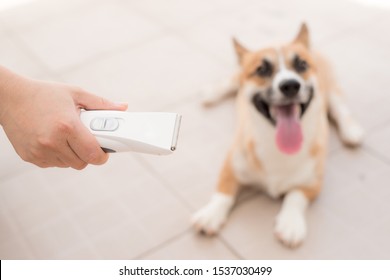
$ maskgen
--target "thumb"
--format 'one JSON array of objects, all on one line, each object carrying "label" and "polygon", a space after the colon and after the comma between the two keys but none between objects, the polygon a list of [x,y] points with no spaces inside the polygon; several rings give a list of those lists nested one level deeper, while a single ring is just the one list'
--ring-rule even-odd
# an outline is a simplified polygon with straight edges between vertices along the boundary
[{"label": "thumb", "polygon": [[95,95],[81,89],[76,90],[78,91],[73,92],[73,99],[76,105],[81,108],[85,109],[94,110],[92,109],[99,110],[118,110],[123,111],[127,110],[128,104],[126,103],[116,103],[104,98]]}]

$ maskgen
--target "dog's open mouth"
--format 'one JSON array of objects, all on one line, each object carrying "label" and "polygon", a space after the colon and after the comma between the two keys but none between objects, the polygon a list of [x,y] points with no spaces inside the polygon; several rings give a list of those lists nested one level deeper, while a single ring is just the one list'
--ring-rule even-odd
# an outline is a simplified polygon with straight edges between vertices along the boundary
[{"label": "dog's open mouth", "polygon": [[289,102],[291,103],[280,105],[273,105],[269,104],[261,98],[260,94],[256,94],[253,99],[253,102],[258,111],[264,115],[276,128],[276,144],[280,151],[287,154],[292,154],[296,153],[300,150],[303,139],[303,135],[300,121],[306,110],[311,100],[311,98],[305,103]]}]

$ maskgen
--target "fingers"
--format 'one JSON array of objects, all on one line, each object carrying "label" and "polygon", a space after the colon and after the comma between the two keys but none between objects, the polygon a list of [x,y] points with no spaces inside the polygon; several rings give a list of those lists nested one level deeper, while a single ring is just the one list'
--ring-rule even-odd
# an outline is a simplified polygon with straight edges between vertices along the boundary
[{"label": "fingers", "polygon": [[[76,169],[82,169],[88,164],[102,165],[108,160],[109,155],[103,152],[97,140],[81,122],[78,120],[74,122],[72,132],[68,136],[67,142],[70,151],[63,155],[63,161],[70,166]],[[116,110],[126,111],[128,105],[125,103],[116,103],[90,93],[79,88],[75,88],[71,93],[74,102],[77,107],[85,109]]]},{"label": "fingers", "polygon": [[66,167],[70,167],[77,170],[81,170],[85,168],[87,165],[87,163],[80,159],[77,154],[73,151],[69,144],[70,143],[66,143],[66,147],[62,150],[61,156],[61,160],[64,164]]},{"label": "fingers", "polygon": [[[74,131],[68,137],[68,144],[73,153],[73,155],[68,154],[68,158],[65,162],[71,163],[75,162],[75,167],[71,167],[78,169],[77,166],[85,167],[79,162],[83,162],[86,164],[93,164],[97,165],[104,164],[108,159],[109,155],[103,152],[95,137],[86,129],[82,123],[78,120],[73,128]],[[72,97],[74,102],[77,107],[89,110],[95,109],[104,110],[118,110],[123,111],[127,110],[128,105],[125,103],[115,103],[104,98],[97,96],[79,88],[73,88]],[[75,156],[81,161],[78,161],[74,158]]]},{"label": "fingers", "polygon": [[104,153],[96,139],[80,121],[75,124],[73,133],[69,135],[67,140],[70,147],[73,151],[78,157],[79,159],[88,164],[92,164],[99,165],[104,164],[108,159],[108,154]]},{"label": "fingers", "polygon": [[[74,129],[74,133],[68,137],[68,143],[71,149],[79,159],[87,164],[92,164],[99,165],[103,164],[107,161],[109,156],[104,152],[102,150],[96,139],[80,121],[77,121]],[[78,88],[71,93],[76,106],[84,109],[115,110],[125,111],[129,106],[125,103],[115,103],[106,99],[87,92]]]},{"label": "fingers", "polygon": [[[56,149],[56,150],[46,154],[45,157],[41,159],[34,162],[38,166],[43,168],[52,167],[66,168],[70,167],[77,170],[81,170],[85,168],[89,163],[94,164],[100,164],[98,163],[94,163],[93,160],[89,159],[92,162],[87,162],[81,159],[73,150],[67,142],[66,145],[62,145]],[[103,161],[105,160],[107,159],[103,159]]]},{"label": "fingers", "polygon": [[126,104],[128,103],[117,103],[110,101],[106,99],[87,92],[81,89],[77,89],[77,91],[73,92],[73,98],[77,106],[78,106],[84,109],[88,109],[93,110],[91,109],[112,110],[118,110],[123,111],[127,110],[128,105]]},{"label": "fingers", "polygon": [[16,93],[11,95],[14,99],[9,98],[18,109],[13,111],[6,119],[6,124],[1,124],[15,149],[22,159],[42,167],[71,167],[77,169],[82,169],[88,164],[102,164],[107,161],[108,155],[104,153],[96,139],[81,122],[78,114],[80,108],[89,109],[112,110],[127,110],[127,104],[121,103],[115,103],[87,92],[81,89],[62,84],[29,80],[11,91]]},{"label": "fingers", "polygon": [[[100,165],[105,163],[108,159],[109,155],[104,152],[95,138],[81,122],[77,115],[73,120],[64,121],[66,125],[59,125],[60,128],[57,134],[58,140],[56,147],[51,156],[46,157],[44,161],[41,162],[41,167],[55,166],[60,167],[71,167],[78,170],[85,168],[89,164]],[[108,100],[85,91],[79,88],[71,88],[70,94],[76,107],[85,109],[116,110],[125,111],[128,106],[124,103],[115,103]],[[53,157],[55,153],[56,157],[54,159]]]},{"label": "fingers", "polygon": [[77,155],[71,148],[69,144],[67,143],[65,138],[61,138],[54,140],[53,144],[43,146],[39,146],[31,152],[26,155],[21,156],[25,161],[33,163],[42,168],[55,167],[65,168],[70,167],[75,169],[80,170],[86,167],[87,163],[80,159]]}]

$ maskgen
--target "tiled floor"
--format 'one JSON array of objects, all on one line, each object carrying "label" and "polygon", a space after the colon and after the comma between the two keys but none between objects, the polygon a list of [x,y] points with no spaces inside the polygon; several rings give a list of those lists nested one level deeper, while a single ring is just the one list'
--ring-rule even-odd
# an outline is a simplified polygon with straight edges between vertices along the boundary
[{"label": "tiled floor", "polygon": [[[115,101],[128,101],[130,110],[145,111],[158,110],[180,112],[183,118],[178,150],[170,157],[158,157],[135,154],[113,154],[106,165],[98,167],[92,166],[82,171],[58,169],[40,169],[19,159],[4,134],[0,129],[0,259],[7,259],[261,259],[390,259],[390,127],[388,63],[390,59],[390,10],[362,5],[350,0],[310,1],[268,0],[215,0],[201,1],[189,0],[149,1],[103,0],[33,0],[0,11],[0,64],[32,77],[72,83]],[[272,235],[273,222],[281,204],[255,191],[249,191],[242,196],[221,234],[211,239],[195,234],[189,226],[190,215],[205,203],[213,191],[219,170],[234,131],[234,102],[230,100],[212,109],[203,108],[200,104],[199,91],[205,85],[228,77],[233,70],[235,60],[230,41],[233,35],[252,48],[261,47],[273,42],[291,39],[303,19],[309,23],[314,45],[332,59],[341,84],[345,88],[351,107],[368,132],[363,148],[353,151],[343,148],[334,133],[331,137],[324,192],[308,211],[309,233],[307,241],[297,250],[289,250],[280,245]]]}]

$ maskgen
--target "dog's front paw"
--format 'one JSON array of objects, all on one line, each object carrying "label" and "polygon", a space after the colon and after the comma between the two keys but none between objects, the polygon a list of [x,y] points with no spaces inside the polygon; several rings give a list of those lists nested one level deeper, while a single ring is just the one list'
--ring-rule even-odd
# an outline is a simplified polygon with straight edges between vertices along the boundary
[{"label": "dog's front paw", "polygon": [[192,223],[196,230],[210,236],[216,234],[225,222],[229,212],[233,204],[233,198],[219,193],[214,195],[210,202],[204,207],[194,214],[192,218]]},{"label": "dog's front paw", "polygon": [[355,147],[355,146],[359,146],[362,142],[363,140],[364,132],[362,128],[359,124],[354,121],[350,121],[350,122],[342,127],[340,127],[341,131],[340,130],[342,141],[343,139],[344,144]]},{"label": "dog's front paw", "polygon": [[305,238],[307,233],[306,223],[305,218],[302,214],[298,213],[288,212],[283,212],[278,215],[276,219],[275,232],[275,236],[285,245],[292,248],[299,246]]},{"label": "dog's front paw", "polygon": [[196,230],[207,235],[211,236],[216,234],[225,222],[227,217],[227,213],[222,213],[224,212],[217,210],[219,209],[212,208],[207,205],[194,214],[192,218],[192,223]]}]

